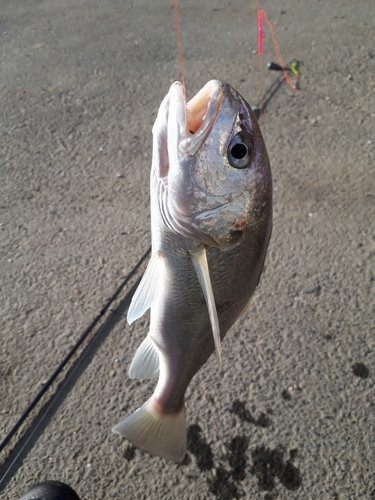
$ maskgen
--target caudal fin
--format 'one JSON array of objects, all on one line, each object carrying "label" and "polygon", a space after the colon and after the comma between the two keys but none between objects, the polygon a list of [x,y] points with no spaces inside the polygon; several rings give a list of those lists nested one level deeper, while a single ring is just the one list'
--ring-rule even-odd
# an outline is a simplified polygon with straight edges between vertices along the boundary
[{"label": "caudal fin", "polygon": [[125,437],[137,447],[151,454],[176,461],[182,461],[186,452],[186,414],[184,406],[178,413],[170,414],[165,414],[156,409],[151,397],[143,406],[127,417],[115,426],[111,431]]}]

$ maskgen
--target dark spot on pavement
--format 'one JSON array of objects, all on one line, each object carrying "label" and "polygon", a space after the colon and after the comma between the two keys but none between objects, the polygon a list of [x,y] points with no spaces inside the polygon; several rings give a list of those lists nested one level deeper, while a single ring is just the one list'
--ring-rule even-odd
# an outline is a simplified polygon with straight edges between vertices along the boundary
[{"label": "dark spot on pavement", "polygon": [[135,452],[136,448],[132,445],[128,445],[124,453],[124,458],[128,461],[129,461],[133,460],[135,456]]},{"label": "dark spot on pavement", "polygon": [[[220,462],[215,465],[215,459],[211,447],[206,441],[198,424],[189,426],[187,433],[188,441],[187,446],[188,452],[180,466],[183,467],[192,463],[195,457],[197,466],[202,473],[214,469],[214,477],[210,476],[212,472],[208,475],[207,481],[209,492],[219,500],[228,500],[246,498],[246,492],[241,489],[241,483],[249,472],[257,478],[260,490],[266,495],[261,497],[265,500],[276,500],[280,494],[275,490],[277,480],[288,490],[295,491],[301,486],[302,482],[299,469],[293,463],[298,453],[298,449],[291,449],[284,460],[285,449],[280,446],[274,449],[268,449],[264,446],[259,446],[251,451],[252,465],[248,464],[249,458],[249,438],[244,435],[236,435],[225,444],[226,451],[220,458]],[[235,400],[230,411],[236,415],[244,422],[267,427],[270,423],[269,417],[264,412],[257,420],[253,417],[243,402]],[[273,410],[268,408],[267,413],[272,414]]]},{"label": "dark spot on pavement", "polygon": [[217,499],[222,500],[240,499],[240,494],[237,487],[232,478],[231,472],[227,471],[222,467],[218,467],[216,470],[216,478],[210,481],[209,482],[209,491],[215,495]]},{"label": "dark spot on pavement", "polygon": [[353,373],[354,375],[363,379],[364,379],[368,378],[369,374],[369,370],[368,369],[363,363],[355,363],[352,367]]},{"label": "dark spot on pavement", "polygon": [[289,392],[285,389],[284,389],[281,394],[282,398],[287,401],[291,400],[291,396]]},{"label": "dark spot on pavement", "polygon": [[238,400],[235,400],[232,405],[232,408],[230,409],[231,413],[233,413],[237,415],[241,420],[250,423],[254,423],[254,420],[252,416],[249,411],[250,410],[247,410],[244,403]]},{"label": "dark spot on pavement", "polygon": [[225,444],[229,454],[222,458],[227,461],[232,469],[229,471],[222,467],[218,467],[216,470],[216,478],[208,481],[209,485],[209,491],[215,495],[217,499],[224,500],[237,499],[243,496],[242,492],[239,492],[238,487],[235,483],[245,479],[246,475],[247,457],[246,453],[248,446],[248,438],[243,436],[235,436],[231,441]]},{"label": "dark spot on pavement", "polygon": [[277,492],[269,493],[267,492],[264,497],[264,500],[274,500],[278,498],[278,494]]},{"label": "dark spot on pavement", "polygon": [[256,420],[246,408],[244,403],[238,400],[235,400],[232,405],[231,412],[238,416],[241,420],[264,428],[269,427],[271,421],[269,417],[265,413],[261,413],[259,417]]},{"label": "dark spot on pavement", "polygon": [[255,422],[256,425],[261,427],[266,428],[270,426],[271,421],[269,417],[266,414],[262,413],[261,413],[258,418]]},{"label": "dark spot on pavement", "polygon": [[202,429],[197,425],[190,425],[187,431],[187,449],[194,455],[196,459],[197,465],[201,471],[209,470],[213,468],[213,456],[211,448],[207,443],[205,439],[201,435]]},{"label": "dark spot on pavement", "polygon": [[232,475],[235,480],[240,481],[245,480],[245,472],[247,461],[246,453],[248,446],[248,439],[243,436],[237,436],[230,441],[227,445],[227,447],[230,452],[228,459],[229,464],[232,468]]},{"label": "dark spot on pavement", "polygon": [[[275,479],[278,478],[282,485],[289,490],[296,490],[301,486],[302,482],[299,469],[294,466],[289,459],[285,463],[283,459],[284,451],[282,448],[268,449],[263,446],[260,446],[251,452],[253,463],[250,473],[257,476],[260,489],[265,490],[273,490],[275,487]],[[293,450],[293,454],[296,454],[297,450]]]}]

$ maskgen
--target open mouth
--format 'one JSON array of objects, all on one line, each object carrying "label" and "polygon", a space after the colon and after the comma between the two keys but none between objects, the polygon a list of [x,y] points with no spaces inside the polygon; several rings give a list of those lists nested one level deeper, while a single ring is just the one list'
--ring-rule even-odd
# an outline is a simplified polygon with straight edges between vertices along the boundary
[{"label": "open mouth", "polygon": [[184,121],[185,131],[184,136],[179,145],[179,149],[181,153],[193,155],[200,147],[203,144],[211,130],[219,109],[224,93],[222,83],[217,80],[211,80],[186,104],[182,97],[182,88],[180,88],[181,96],[179,96],[180,105],[185,108],[180,115],[180,119]]},{"label": "open mouth", "polygon": [[207,115],[208,108],[211,101],[211,96],[214,85],[214,81],[210,81],[188,102],[186,106],[187,114],[187,120],[188,128],[191,134],[195,134],[199,129],[203,123],[204,120]]}]

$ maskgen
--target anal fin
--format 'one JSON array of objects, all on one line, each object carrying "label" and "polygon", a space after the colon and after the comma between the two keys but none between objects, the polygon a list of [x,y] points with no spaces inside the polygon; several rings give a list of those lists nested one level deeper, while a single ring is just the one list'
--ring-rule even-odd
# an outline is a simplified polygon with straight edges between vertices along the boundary
[{"label": "anal fin", "polygon": [[138,378],[153,378],[159,374],[159,355],[151,339],[150,335],[147,336],[140,345],[137,350],[131,363],[129,370],[129,377],[133,379]]}]

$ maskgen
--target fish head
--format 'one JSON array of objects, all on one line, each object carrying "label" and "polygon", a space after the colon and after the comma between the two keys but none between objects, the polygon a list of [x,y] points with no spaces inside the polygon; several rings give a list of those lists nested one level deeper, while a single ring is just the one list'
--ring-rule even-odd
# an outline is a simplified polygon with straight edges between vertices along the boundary
[{"label": "fish head", "polygon": [[264,219],[271,220],[272,200],[272,186],[270,166],[265,146],[256,117],[245,99],[228,84],[212,79],[186,105],[182,85],[176,81],[161,105],[154,129],[153,173],[151,183],[152,196],[157,200],[158,209],[165,226],[183,238],[187,247],[218,247],[223,250],[233,248],[242,242],[250,226],[261,224]]}]

